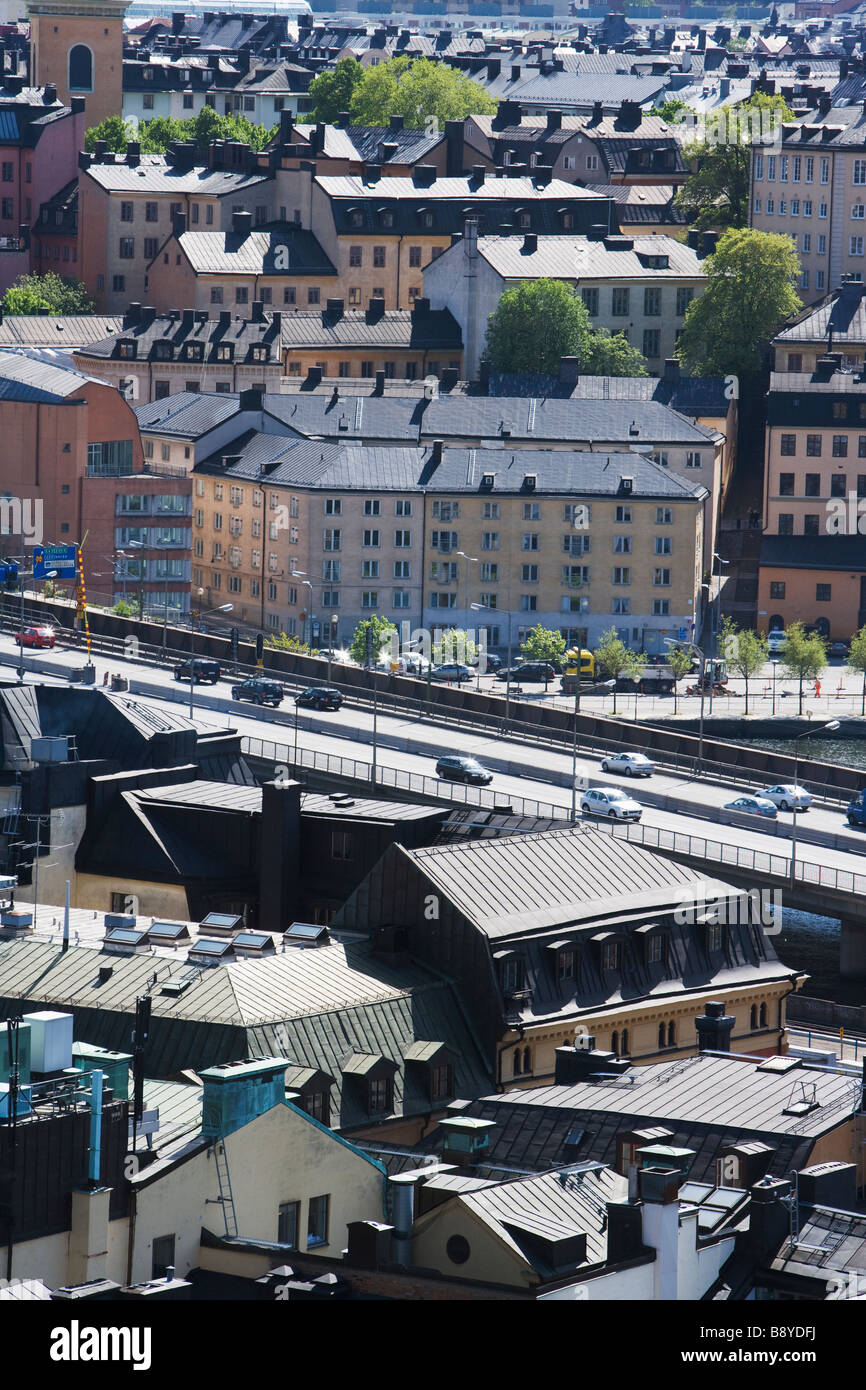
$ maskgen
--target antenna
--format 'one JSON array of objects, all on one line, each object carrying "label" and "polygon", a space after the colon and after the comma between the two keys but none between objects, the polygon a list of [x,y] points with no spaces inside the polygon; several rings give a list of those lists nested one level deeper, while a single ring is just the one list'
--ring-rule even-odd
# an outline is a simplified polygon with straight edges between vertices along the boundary
[{"label": "antenna", "polygon": [[143,1108],[144,1054],[149,1032],[152,1002],[149,994],[136,998],[135,1028],[133,1034],[133,1079],[134,1083],[133,1132],[132,1147],[134,1152],[136,1146],[138,1130],[141,1124]]}]

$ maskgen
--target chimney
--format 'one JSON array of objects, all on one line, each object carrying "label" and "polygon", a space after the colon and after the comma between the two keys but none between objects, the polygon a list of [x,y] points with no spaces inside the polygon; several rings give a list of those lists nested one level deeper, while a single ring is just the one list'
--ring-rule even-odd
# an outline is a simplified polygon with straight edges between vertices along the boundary
[{"label": "chimney", "polygon": [[54,105],[57,99],[57,92],[56,85],[52,83],[46,83],[43,92],[42,100],[44,105],[49,106]]},{"label": "chimney", "polygon": [[448,177],[454,177],[459,175],[463,172],[464,149],[464,120],[446,120],[445,127],[446,153],[446,173]]},{"label": "chimney", "polygon": [[[258,925],[266,932],[283,932],[286,920],[291,920],[299,889],[300,833],[300,785],[296,782],[267,782],[263,785],[260,829],[259,880],[260,911]],[[261,409],[261,399],[256,406],[246,408]]]},{"label": "chimney", "polygon": [[823,115],[828,114],[832,108],[832,100],[830,96],[825,94],[820,97],[818,101],[818,111]]},{"label": "chimney", "polygon": [[426,297],[417,297],[414,302],[411,311],[412,318],[426,316],[430,311],[430,299]]},{"label": "chimney", "polygon": [[641,1254],[644,1249],[642,1235],[642,1215],[640,1206],[635,1202],[616,1203],[609,1201],[606,1205],[607,1219],[607,1261],[609,1265],[617,1264],[632,1259]]},{"label": "chimney", "polygon": [[181,323],[181,331],[185,336],[193,329],[195,321],[195,309],[184,309],[182,314]]},{"label": "chimney", "polygon": [[511,82],[515,82],[519,81],[521,74],[521,66],[518,64],[511,64]]},{"label": "chimney", "polygon": [[186,231],[186,213],[183,211],[179,211],[174,214],[173,223],[173,235],[178,238],[183,236]]},{"label": "chimney", "polygon": [[263,390],[259,387],[250,387],[239,392],[238,401],[238,409],[244,411],[260,411],[263,407]]},{"label": "chimney", "polygon": [[202,1135],[209,1139],[223,1138],[285,1100],[285,1072],[290,1062],[283,1058],[269,1057],[259,1060],[226,1063],[210,1067],[198,1073],[202,1082]]},{"label": "chimney", "polygon": [[432,165],[418,164],[414,166],[412,174],[413,184],[417,187],[430,187],[436,182],[437,174],[436,166]]},{"label": "chimney", "polygon": [[457,367],[449,367],[442,370],[440,378],[440,388],[441,392],[446,393],[454,389],[459,379],[459,372]]},{"label": "chimney", "polygon": [[70,99],[69,103],[71,110],[74,115],[79,115],[84,113],[86,104],[86,99],[82,96],[73,95]]},{"label": "chimney", "polygon": [[251,321],[255,323],[265,322],[264,303],[261,299],[257,299],[252,302],[251,311]]},{"label": "chimney", "polygon": [[664,363],[664,380],[672,384],[678,383],[681,378],[681,364],[678,358],[667,358]]},{"label": "chimney", "polygon": [[492,82],[501,75],[501,59],[491,59],[487,61],[487,80]]},{"label": "chimney", "polygon": [[562,112],[558,110],[547,111],[546,124],[546,128],[548,132],[560,130],[562,125]]},{"label": "chimney", "polygon": [[[372,163],[363,165],[362,177],[367,185],[374,185],[380,181],[382,174],[381,163]],[[382,157],[382,162],[386,162],[386,157],[384,151],[384,147],[380,145],[380,154]]]},{"label": "chimney", "polygon": [[717,245],[719,234],[717,231],[705,231],[702,235],[700,254],[702,258],[713,254]]},{"label": "chimney", "polygon": [[284,110],[280,112],[280,126],[279,137],[280,143],[287,144],[291,144],[291,137],[294,126],[294,114],[292,111]]},{"label": "chimney", "polygon": [[177,36],[183,33],[185,21],[185,16],[184,12],[172,12],[171,17],[171,34]]},{"label": "chimney", "polygon": [[486,171],[485,166],[481,165],[476,165],[472,167],[471,181],[476,188],[480,187],[484,184]]},{"label": "chimney", "polygon": [[604,116],[603,105],[602,101],[593,101],[592,113],[590,123],[593,124],[598,124],[602,122]]},{"label": "chimney", "polygon": [[562,385],[572,387],[576,386],[580,378],[580,358],[576,356],[564,356],[560,360],[558,379]]},{"label": "chimney", "polygon": [[394,1227],[370,1220],[347,1222],[348,1247],[345,1253],[345,1264],[357,1269],[377,1270],[384,1265],[393,1263],[392,1251]]},{"label": "chimney", "polygon": [[687,232],[687,246],[695,251],[699,251],[701,234],[699,230],[695,228],[690,228]]},{"label": "chimney", "polygon": [[783,1199],[788,1198],[791,1192],[791,1183],[787,1180],[766,1176],[750,1188],[749,1222],[747,1240],[748,1246],[762,1262],[773,1258],[790,1230],[790,1212]]},{"label": "chimney", "polygon": [[725,1015],[723,1002],[711,1001],[706,1004],[705,1014],[695,1019],[699,1051],[703,1052],[707,1050],[729,1052],[731,1033],[736,1020],[734,1016]]},{"label": "chimney", "polygon": [[407,1173],[394,1175],[389,1181],[392,1201],[393,1234],[392,1251],[394,1264],[407,1269],[411,1264],[411,1241],[415,1215],[415,1186],[418,1181],[417,1175]]},{"label": "chimney", "polygon": [[401,132],[404,128],[404,116],[392,114],[389,119],[389,130],[392,132]]},{"label": "chimney", "polygon": [[432,441],[430,455],[430,463],[436,467],[442,462],[444,442],[440,439],[436,439]]},{"label": "chimney", "polygon": [[626,1059],[619,1059],[615,1053],[596,1050],[594,1035],[585,1035],[580,1040],[582,1046],[563,1046],[555,1049],[555,1085],[576,1085],[587,1081],[595,1074],[619,1075],[631,1070],[631,1063]]},{"label": "chimney", "polygon": [[351,115],[349,111],[342,111],[338,113],[336,124],[336,128],[341,129],[346,129],[350,126],[351,120]]},{"label": "chimney", "polygon": [[537,245],[538,239],[536,233],[527,233],[524,237],[521,254],[533,254],[537,252]]},{"label": "chimney", "polygon": [[344,300],[341,298],[329,298],[326,302],[326,312],[329,317],[333,319],[339,319],[343,317],[344,311]]},{"label": "chimney", "polygon": [[321,384],[323,373],[322,366],[310,366],[304,383],[306,389],[313,389],[317,387]]},{"label": "chimney", "polygon": [[252,214],[247,211],[235,211],[232,215],[232,233],[242,239],[244,239],[250,235],[252,228]]},{"label": "chimney", "polygon": [[385,371],[380,369],[375,372],[375,385],[373,394],[377,396],[384,396],[385,380]]},{"label": "chimney", "polygon": [[137,167],[140,163],[140,155],[141,151],[140,142],[136,141],[127,141],[126,148],[126,162],[129,167]]},{"label": "chimney", "polygon": [[369,302],[369,307],[367,313],[368,321],[373,322],[377,321],[382,318],[385,312],[385,299],[381,296],[372,296]]},{"label": "chimney", "polygon": [[719,86],[719,96],[725,98],[729,97],[730,91],[731,80],[728,76],[720,79]]},{"label": "chimney", "polygon": [[138,323],[141,318],[141,302],[132,302],[128,305],[124,315],[124,325],[132,325]]},{"label": "chimney", "polygon": [[219,328],[222,333],[226,332],[230,327],[232,319],[231,311],[227,310],[221,310],[219,316]]}]

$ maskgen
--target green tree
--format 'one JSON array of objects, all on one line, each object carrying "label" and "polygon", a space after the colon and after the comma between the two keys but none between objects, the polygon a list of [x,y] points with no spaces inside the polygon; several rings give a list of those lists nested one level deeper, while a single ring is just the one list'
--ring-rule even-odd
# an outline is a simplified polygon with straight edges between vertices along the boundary
[{"label": "green tree", "polygon": [[94,153],[97,141],[104,140],[109,150],[121,153],[125,153],[127,141],[135,139],[134,127],[119,115],[112,115],[97,125],[88,129],[85,134],[85,151]]},{"label": "green tree", "polygon": [[728,667],[744,679],[745,691],[744,715],[749,716],[749,681],[759,673],[768,660],[769,651],[767,639],[752,630],[740,629],[730,618],[726,618],[723,623],[720,638],[720,651],[726,661]]},{"label": "green tree", "polygon": [[583,359],[590,334],[589,316],[581,298],[565,283],[554,279],[543,278],[524,282],[504,291],[488,323],[486,349],[494,371],[510,372],[557,373],[562,356],[576,355]]},{"label": "green tree", "polygon": [[667,663],[673,672],[674,680],[673,690],[674,698],[674,713],[677,714],[678,702],[678,681],[693,671],[693,659],[690,651],[679,647],[669,649]]},{"label": "green tree", "polygon": [[706,118],[704,137],[683,146],[683,158],[692,171],[675,198],[675,204],[697,228],[745,227],[748,221],[749,201],[749,164],[752,137],[770,131],[779,121],[792,119],[793,115],[782,97],[756,92],[748,101],[723,107]]},{"label": "green tree", "polygon": [[622,332],[612,334],[606,329],[590,330],[582,357],[581,368],[588,375],[627,377],[643,377],[648,375],[646,360],[636,347],[632,346]]},{"label": "green tree", "polygon": [[828,662],[825,641],[816,634],[807,634],[802,623],[797,621],[786,629],[786,643],[782,657],[782,668],[784,676],[798,680],[799,701],[798,714],[803,715],[803,688],[805,680],[816,680]]},{"label": "green tree", "polygon": [[363,665],[367,665],[367,631],[372,633],[372,666],[376,664],[384,647],[388,642],[392,633],[396,633],[396,627],[390,619],[374,614],[368,619],[361,620],[356,628],[349,646],[349,652],[353,660]]},{"label": "green tree", "polygon": [[[646,663],[646,655],[635,653],[622,642],[615,627],[610,627],[602,636],[594,654],[596,667],[609,679],[621,678],[635,680],[639,679]],[[613,713],[616,714],[616,701],[617,689],[615,684],[613,690]]]},{"label": "green tree", "polygon": [[689,111],[688,104],[675,96],[658,104],[652,110],[650,114],[659,117],[669,124],[677,124],[682,122],[685,113]]},{"label": "green tree", "polygon": [[861,716],[866,714],[866,625],[856,632],[851,640],[849,652],[846,663],[849,669],[861,672],[863,679],[861,699]]},{"label": "green tree", "polygon": [[364,67],[353,57],[349,56],[339,61],[332,71],[323,72],[310,83],[309,95],[314,104],[312,111],[303,119],[313,122],[335,123],[340,113],[351,110],[353,94],[364,76]]},{"label": "green tree", "polygon": [[455,662],[468,665],[474,664],[476,657],[476,645],[474,639],[464,630],[452,627],[437,634],[433,642],[431,655],[434,665]]},{"label": "green tree", "polygon": [[715,252],[705,262],[707,285],[703,293],[690,304],[676,353],[688,371],[698,375],[724,375],[749,376],[761,367],[761,344],[772,337],[783,321],[803,307],[795,288],[801,272],[798,257],[789,236],[748,229],[731,230],[721,236]]},{"label": "green tree", "polygon": [[349,109],[354,123],[369,126],[387,126],[391,115],[403,115],[406,128],[425,128],[433,117],[440,130],[448,119],[462,119],[471,114],[493,114],[498,106],[480,85],[461,72],[429,59],[412,60],[405,56],[391,59],[366,69],[354,89]]},{"label": "green tree", "polygon": [[51,315],[79,315],[93,313],[94,305],[84,285],[80,282],[60,277],[53,271],[43,275],[27,274],[20,276],[7,290],[0,303],[3,313],[10,315],[34,315],[46,307]]},{"label": "green tree", "polygon": [[283,651],[306,654],[310,652],[310,646],[300,638],[294,635],[289,635],[281,632],[277,634],[271,633],[265,636],[264,645],[270,648]]},{"label": "green tree", "polygon": [[110,611],[116,615],[122,617],[130,617],[134,616],[135,610],[133,604],[124,599],[119,599]]},{"label": "green tree", "polygon": [[521,653],[526,660],[559,663],[566,649],[566,642],[559,631],[547,628],[538,623],[527,635],[520,647]]},{"label": "green tree", "polygon": [[278,127],[268,128],[251,122],[241,114],[219,115],[211,106],[204,106],[195,117],[183,120],[167,117],[157,117],[139,125],[138,134],[142,154],[163,154],[174,140],[195,141],[200,154],[204,154],[213,140],[222,139],[244,143],[256,150],[264,149],[277,134]]}]

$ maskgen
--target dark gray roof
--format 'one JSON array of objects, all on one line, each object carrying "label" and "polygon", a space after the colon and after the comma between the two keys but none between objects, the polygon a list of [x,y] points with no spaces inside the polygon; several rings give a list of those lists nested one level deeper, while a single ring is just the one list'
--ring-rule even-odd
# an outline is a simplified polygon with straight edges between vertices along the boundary
[{"label": "dark gray roof", "polygon": [[730,407],[725,377],[681,377],[675,380],[651,377],[604,377],[580,376],[576,383],[560,381],[557,377],[520,373],[494,374],[490,378],[489,388],[491,396],[534,396],[541,399],[556,398],[638,402],[651,400],[664,404],[684,415],[726,417]]},{"label": "dark gray roof", "polygon": [[[80,354],[85,358],[130,360],[130,343],[136,360],[213,361],[217,345],[231,344],[235,362],[251,360],[255,348],[257,361],[262,347],[267,351],[267,362],[282,364],[280,325],[271,318],[256,320],[228,316],[228,322],[211,317],[204,311],[162,314],[150,320],[129,313],[119,320],[115,320],[108,336],[87,345]],[[172,356],[166,360],[167,344]]]},{"label": "dark gray roof", "polygon": [[791,324],[776,335],[775,342],[786,346],[803,343],[819,343],[830,352],[829,337],[831,330],[834,338],[841,342],[866,344],[866,285],[856,283],[833,292],[819,303],[810,307]]},{"label": "dark gray roof", "polygon": [[105,189],[111,192],[182,194],[215,196],[236,195],[266,181],[267,175],[243,172],[233,172],[199,166],[180,168],[168,163],[164,156],[142,156],[138,164],[131,165],[121,162],[122,156],[118,156],[118,162],[90,162],[85,173]]},{"label": "dark gray roof", "polygon": [[34,357],[18,353],[0,352],[0,400],[9,400],[45,403],[58,403],[77,393],[90,384],[103,385],[97,378],[86,376],[74,370],[44,362]]},{"label": "dark gray roof", "polygon": [[162,432],[196,439],[238,411],[237,396],[205,395],[183,392],[162,399],[133,407],[141,430],[147,432]]},{"label": "dark gray roof", "polygon": [[808,545],[804,545],[802,537],[782,535],[765,535],[761,541],[760,563],[761,567],[866,572],[866,548],[860,535],[829,534],[809,537]]},{"label": "dark gray roof", "polygon": [[[584,235],[538,235],[536,250],[526,251],[520,236],[478,236],[478,252],[503,279],[528,280],[543,277],[580,281],[607,279],[614,281],[700,280],[705,278],[704,262],[696,250],[664,234],[630,237],[633,247],[622,246],[615,240],[592,240]],[[656,266],[648,262],[657,257],[667,257],[667,265]],[[458,247],[444,254],[463,255]]]},{"label": "dark gray roof", "polygon": [[85,347],[89,350],[107,335],[117,332],[122,323],[122,317],[115,315],[73,315],[69,316],[35,315],[4,315],[0,324],[0,349],[19,348],[57,348],[68,351]]}]

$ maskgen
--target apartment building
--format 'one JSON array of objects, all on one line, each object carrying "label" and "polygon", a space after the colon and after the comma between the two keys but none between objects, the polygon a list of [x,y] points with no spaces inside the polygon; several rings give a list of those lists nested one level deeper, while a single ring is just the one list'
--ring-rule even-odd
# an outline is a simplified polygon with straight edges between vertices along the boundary
[{"label": "apartment building", "polygon": [[779,146],[751,148],[751,225],[759,230],[790,235],[803,265],[799,292],[805,303],[812,304],[840,284],[844,274],[862,281],[866,264],[866,117],[862,105],[832,107],[828,96],[799,123],[784,123]]},{"label": "apartment building", "polygon": [[846,278],[839,286],[821,300],[809,307],[777,334],[773,342],[776,373],[814,373],[818,361],[829,353],[841,354],[841,365],[844,370],[857,370],[863,368],[866,351],[866,286],[863,282]]},{"label": "apartment building", "polygon": [[619,230],[612,200],[551,178],[548,171],[537,171],[533,177],[490,177],[482,166],[471,174],[441,178],[433,165],[416,164],[412,178],[381,177],[378,167],[368,165],[365,175],[333,175],[317,173],[315,163],[304,161],[299,169],[274,169],[273,202],[294,211],[294,221],[311,231],[336,268],[341,293],[349,308],[363,305],[372,297],[385,299],[385,308],[411,308],[414,299],[424,297],[423,269],[448,249],[455,235],[462,232],[467,215],[475,217],[481,232],[526,231],[557,239],[587,232],[592,225]]},{"label": "apartment building", "polygon": [[31,230],[31,266],[34,273],[41,274],[53,271],[64,276],[76,277],[78,272],[78,181],[75,177],[51,198],[41,203],[37,218]]},{"label": "apartment building", "polygon": [[765,530],[760,559],[758,609],[766,615],[767,630],[803,620],[828,637],[847,639],[866,622],[866,548],[863,543],[866,519],[866,380],[841,369],[841,354],[831,354],[819,359],[814,373],[772,373],[768,400],[764,506]]},{"label": "apartment building", "polygon": [[323,123],[296,125],[291,111],[285,109],[280,116],[280,167],[292,167],[291,160],[315,160],[319,174],[363,174],[370,163],[376,165],[385,177],[411,177],[416,164],[434,166],[438,175],[461,173],[464,165],[453,160],[451,128],[455,125],[462,134],[463,122],[446,122],[446,134],[438,131],[429,134],[423,129],[406,128],[403,115],[391,115],[387,128],[350,125],[349,113],[341,113],[334,124]]},{"label": "apartment building", "polygon": [[294,225],[271,224],[254,227],[252,213],[238,209],[233,212],[230,226],[224,231],[188,230],[185,214],[176,213],[173,232],[147,264],[144,291],[161,314],[178,304],[205,312],[228,305],[228,312],[244,310],[255,301],[277,308],[314,307],[324,303],[338,272],[313,234]]},{"label": "apartment building", "polygon": [[[24,86],[24,79],[8,77],[0,91],[0,296],[18,276],[40,268],[41,257],[31,247],[30,226],[39,217],[41,209],[74,179],[85,131],[84,98],[74,97],[70,106],[62,104],[52,83],[40,88]],[[74,240],[64,242],[65,252],[61,257],[58,243],[58,264],[50,267],[63,275],[75,275]]]},{"label": "apartment building", "polygon": [[547,110],[544,116],[522,116],[519,101],[501,100],[496,116],[472,115],[465,122],[465,158],[469,165],[476,151],[496,169],[516,164],[550,167],[554,178],[587,184],[624,184],[629,185],[682,184],[688,175],[676,130],[660,117],[645,113],[637,102],[624,98],[617,111],[606,115],[602,101],[594,101],[591,115],[569,115],[557,110]]},{"label": "apartment building", "polygon": [[247,49],[232,54],[215,52],[155,53],[145,50],[123,61],[123,115],[126,120],[146,121],[159,117],[182,120],[195,117],[207,105],[221,114],[238,114],[267,129],[277,124],[283,111],[296,115],[309,109],[312,103],[307,93],[313,72],[275,57],[257,57]]},{"label": "apartment building", "polygon": [[665,359],[672,358],[690,301],[702,292],[706,282],[702,261],[715,244],[707,233],[701,245],[685,245],[667,236],[626,237],[615,231],[609,235],[603,226],[589,230],[588,235],[482,235],[473,219],[466,220],[464,235],[424,271],[424,291],[434,308],[449,308],[462,329],[467,376],[477,375],[485,345],[487,323],[504,291],[522,282],[548,277],[562,280],[580,291],[593,326],[622,334],[646,357],[650,372],[660,373]]},{"label": "apartment building", "polygon": [[[195,143],[176,142],[165,156],[141,156],[138,143],[129,141],[124,157],[97,147],[96,155],[80,154],[79,213],[80,276],[93,297],[100,312],[121,312],[131,300],[145,301],[148,268],[171,235],[177,215],[184,213],[188,227],[223,231],[231,227],[233,214],[247,211],[260,222],[267,219],[270,204],[268,175],[253,172],[253,152],[241,144],[211,149],[209,166],[198,165]],[[177,301],[183,308],[192,306],[192,298]]]}]

